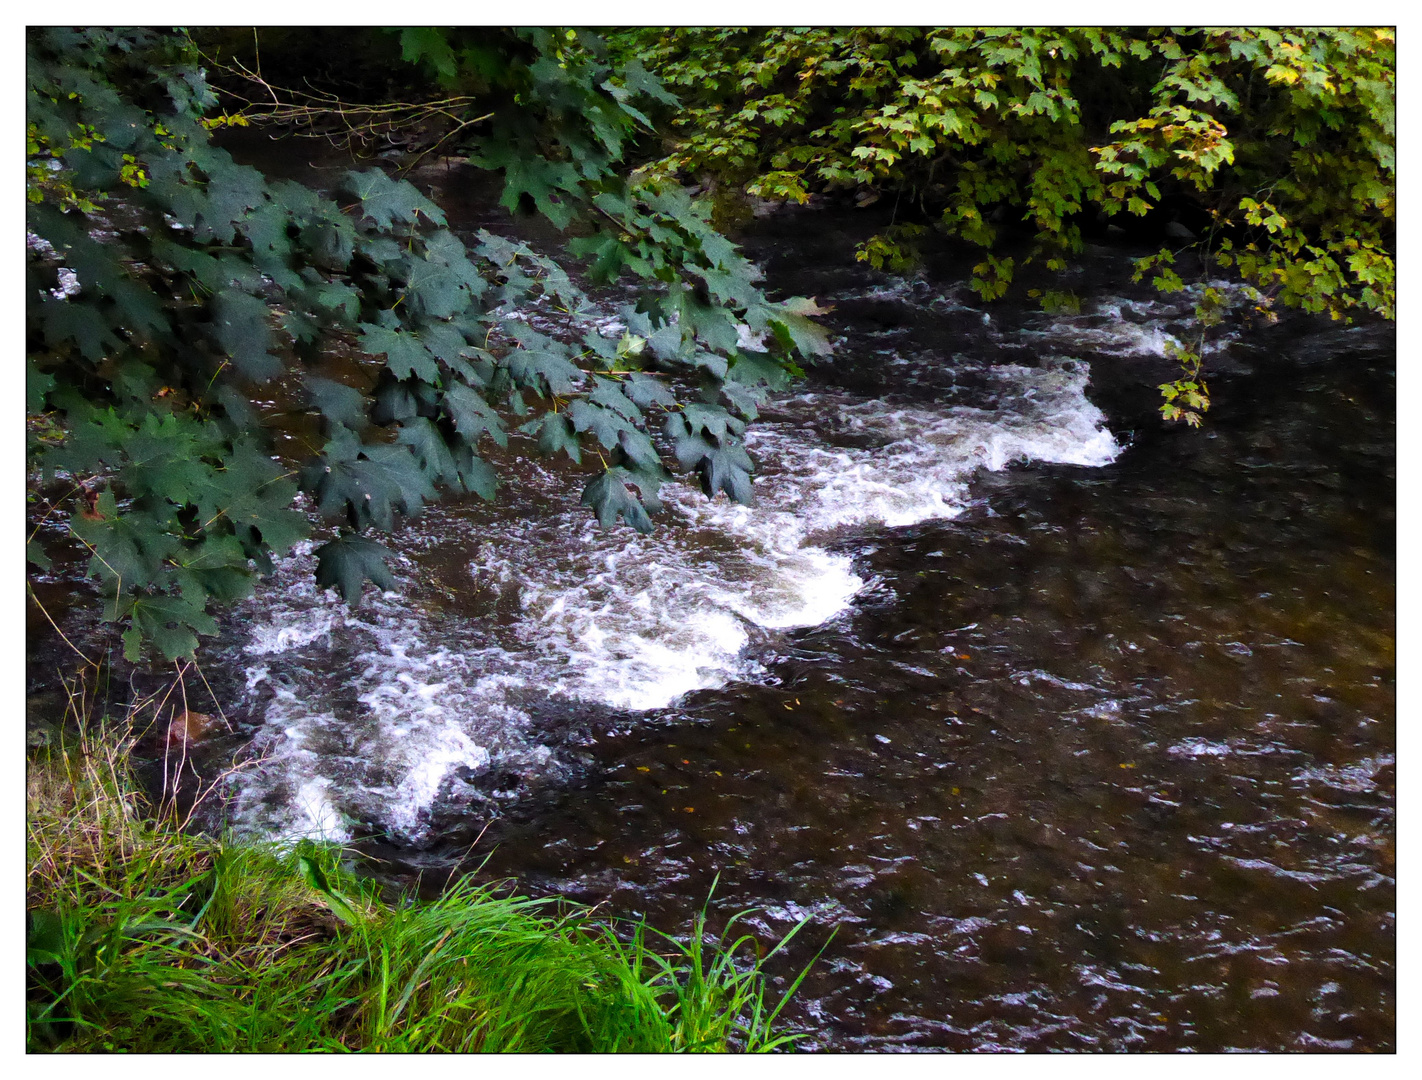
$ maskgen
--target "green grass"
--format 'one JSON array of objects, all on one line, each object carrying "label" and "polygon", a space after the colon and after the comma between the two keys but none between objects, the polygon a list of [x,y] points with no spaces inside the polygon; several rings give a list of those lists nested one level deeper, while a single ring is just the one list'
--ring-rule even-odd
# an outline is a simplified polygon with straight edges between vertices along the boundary
[{"label": "green grass", "polygon": [[382,898],[378,887],[349,870],[346,855],[337,846],[303,843],[292,849],[216,840],[186,832],[170,813],[145,805],[126,770],[127,745],[104,735],[31,756],[27,783],[28,955],[27,1043],[31,1050],[169,1052],[418,1051],[631,1052],[765,1050],[789,1047],[797,1036],[777,1028],[779,1011],[800,980],[772,1007],[762,966],[785,942],[760,959],[749,934],[732,940],[737,915],[714,946],[707,945],[704,909],[685,943],[638,923],[617,929],[564,902],[512,897],[465,877],[433,901]]}]

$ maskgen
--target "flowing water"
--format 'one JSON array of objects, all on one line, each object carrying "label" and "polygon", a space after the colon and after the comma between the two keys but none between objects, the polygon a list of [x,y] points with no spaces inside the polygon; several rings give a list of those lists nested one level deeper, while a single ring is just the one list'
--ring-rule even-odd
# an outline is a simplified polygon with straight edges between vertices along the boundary
[{"label": "flowing water", "polygon": [[[401,593],[369,593],[356,611],[313,586],[311,543],[280,564],[274,581],[230,615],[206,666],[256,762],[235,776],[226,813],[239,830],[272,837],[323,836],[358,843],[399,880],[472,871],[682,929],[713,887],[713,922],[742,909],[767,945],[808,917],[809,923],[771,969],[783,983],[825,947],[788,1013],[819,1048],[1392,1050],[1394,1043],[1394,344],[1390,327],[1335,328],[1299,318],[1255,326],[1239,293],[1211,358],[1215,404],[1202,431],[1164,427],[1155,415],[1167,341],[1187,334],[1191,302],[1130,286],[1127,255],[1100,248],[1077,271],[1078,315],[979,304],[947,258],[913,278],[874,274],[852,260],[855,219],[788,215],[756,224],[745,239],[773,289],[830,304],[836,357],[766,406],[749,439],[758,467],[754,508],[670,486],[654,535],[600,529],[577,500],[588,473],[564,463],[519,462],[495,506],[460,500],[431,510],[394,538]],[[586,319],[615,337],[619,296],[606,295]]]}]

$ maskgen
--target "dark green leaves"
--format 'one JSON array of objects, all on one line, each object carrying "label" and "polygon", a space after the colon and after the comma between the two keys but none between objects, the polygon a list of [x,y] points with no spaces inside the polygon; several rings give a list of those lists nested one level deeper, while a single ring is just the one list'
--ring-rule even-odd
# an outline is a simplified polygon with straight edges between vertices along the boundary
[{"label": "dark green leaves", "polygon": [[216,634],[216,622],[205,612],[200,604],[181,596],[139,594],[126,601],[117,610],[116,617],[130,617],[131,625],[122,635],[125,658],[133,663],[140,659],[143,639],[151,640],[167,660],[191,656],[198,645],[197,634]]},{"label": "dark green leaves", "polygon": [[350,171],[344,176],[339,191],[353,196],[359,201],[362,213],[381,231],[388,231],[395,222],[414,223],[421,214],[436,225],[446,224],[443,212],[407,181],[392,179],[381,170],[371,169],[362,172]]},{"label": "dark green leaves", "polygon": [[[379,168],[348,173],[339,184],[340,203],[294,181],[270,182],[211,143],[195,112],[213,100],[186,41],[168,32],[37,30],[28,37],[32,158],[63,160],[64,170],[29,169],[28,336],[29,462],[39,476],[65,470],[83,485],[65,508],[104,589],[107,616],[129,621],[124,644],[131,657],[149,640],[167,656],[185,655],[212,626],[204,608],[237,598],[311,527],[292,499],[304,488],[322,514],[352,530],[391,529],[443,489],[495,497],[495,469],[475,452],[486,436],[503,447],[510,413],[543,452],[582,464],[584,441],[607,466],[583,493],[602,523],[648,528],[666,472],[643,411],[672,410],[676,454],[709,491],[749,499],[750,462],[739,439],[744,425],[715,400],[751,417],[764,387],[821,343],[793,317],[812,313],[763,300],[753,267],[707,223],[707,209],[669,181],[616,177],[617,156],[655,103],[673,100],[639,64],[615,66],[594,34],[407,29],[400,36],[405,58],[431,66],[462,100],[451,120],[478,139],[477,163],[503,172],[505,208],[533,207],[560,228],[595,214],[599,234],[579,243],[608,277],[627,270],[647,285],[619,340],[586,333],[587,299],[558,262],[525,243],[482,230],[468,248],[425,194]],[[354,602],[364,581],[390,586],[379,545],[350,534],[320,550],[318,578]],[[738,331],[755,311],[784,355],[738,360]],[[100,234],[91,215],[116,191],[124,206]],[[80,289],[59,300],[50,293],[60,266],[76,272]],[[695,383],[701,401],[681,408],[671,387]],[[302,367],[260,395],[251,384],[278,380],[288,362]],[[315,451],[312,412],[318,413],[328,441]],[[339,355],[351,339],[371,360]],[[41,566],[46,553],[36,544],[27,555]]]},{"label": "dark green leaves", "polygon": [[400,31],[402,59],[408,62],[427,62],[443,79],[453,79],[459,67],[454,54],[443,31],[437,28],[409,27]]},{"label": "dark green leaves", "polygon": [[327,444],[325,455],[303,469],[303,481],[317,492],[321,512],[329,516],[344,512],[351,525],[359,530],[372,526],[388,532],[394,527],[393,513],[398,510],[408,516],[418,513],[425,500],[433,498],[435,493],[429,479],[406,445],[362,445],[345,431]]},{"label": "dark green leaves", "polygon": [[435,382],[439,377],[439,370],[431,353],[415,334],[405,331],[397,331],[377,324],[361,323],[360,348],[373,355],[386,355],[389,371],[399,380],[413,376],[429,382]]},{"label": "dark green leaves", "polygon": [[538,429],[538,447],[543,454],[551,456],[561,451],[565,453],[576,463],[581,463],[581,449],[575,429],[566,414],[549,412],[544,418]]},{"label": "dark green leaves", "polygon": [[359,601],[365,581],[369,580],[384,591],[395,588],[395,582],[384,561],[391,553],[380,544],[360,537],[345,536],[322,545],[315,553],[318,561],[316,580],[318,585],[337,589],[348,605],[355,606]]},{"label": "dark green leaves", "polygon": [[92,554],[89,565],[89,573],[100,578],[111,590],[147,584],[158,576],[164,560],[178,548],[179,540],[165,526],[168,522],[143,514],[119,514],[112,489],[106,489],[97,498],[94,516],[80,515],[73,520],[71,527],[76,535],[87,544]]},{"label": "dark green leaves", "polygon": [[736,436],[744,425],[720,408],[688,405],[682,414],[672,414],[667,419],[666,432],[673,440],[677,459],[683,468],[697,472],[704,492],[710,497],[721,491],[737,502],[749,504],[752,500],[750,475],[754,467],[743,445]]},{"label": "dark green leaves", "polygon": [[343,425],[357,430],[365,423],[367,396],[348,386],[316,376],[306,376],[305,383],[307,393],[312,403],[330,423]]},{"label": "dark green leaves", "polygon": [[580,179],[576,169],[569,163],[550,161],[529,152],[531,148],[515,142],[489,141],[479,154],[470,159],[471,163],[487,169],[503,169],[505,185],[500,204],[510,211],[518,211],[521,198],[528,197],[540,213],[560,229],[566,228],[573,216],[575,205],[571,198],[580,192]]},{"label": "dark green leaves", "polygon": [[652,524],[641,502],[631,492],[624,481],[630,475],[624,468],[616,467],[604,472],[588,483],[582,495],[582,504],[593,509],[601,527],[605,529],[613,526],[620,517],[639,533],[648,533],[652,531]]},{"label": "dark green leaves", "polygon": [[522,328],[515,324],[514,331],[528,344],[509,353],[503,361],[510,374],[519,385],[531,388],[542,394],[566,394],[572,391],[576,383],[582,379],[582,372],[566,358],[566,346],[531,332],[521,332]]},{"label": "dark green leaves", "polygon": [[253,382],[266,382],[281,372],[282,363],[269,352],[273,342],[267,305],[255,297],[233,289],[226,289],[216,295],[212,302],[212,332],[217,343],[228,355],[239,372]]},{"label": "dark green leaves", "polygon": [[442,398],[443,407],[458,432],[471,444],[475,444],[484,433],[488,433],[499,445],[505,445],[507,440],[499,417],[478,392],[463,384],[455,382],[447,388]]}]

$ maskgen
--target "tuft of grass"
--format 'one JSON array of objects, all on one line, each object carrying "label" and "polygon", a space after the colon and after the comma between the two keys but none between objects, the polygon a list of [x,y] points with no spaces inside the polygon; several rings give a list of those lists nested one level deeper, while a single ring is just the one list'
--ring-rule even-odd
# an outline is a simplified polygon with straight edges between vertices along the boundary
[{"label": "tuft of grass", "polygon": [[800,979],[771,1007],[762,967],[790,938],[760,958],[750,934],[730,940],[737,915],[717,941],[709,938],[704,907],[685,942],[638,924],[619,929],[566,902],[513,897],[466,877],[433,901],[383,898],[377,886],[352,872],[340,847],[304,842],[291,849],[190,835],[172,812],[146,806],[126,768],[128,745],[106,733],[32,755],[27,774],[28,965],[27,1042],[31,1051],[289,1052],[314,1050],[636,1052],[781,1049],[800,1036],[777,1029],[778,1014]]}]

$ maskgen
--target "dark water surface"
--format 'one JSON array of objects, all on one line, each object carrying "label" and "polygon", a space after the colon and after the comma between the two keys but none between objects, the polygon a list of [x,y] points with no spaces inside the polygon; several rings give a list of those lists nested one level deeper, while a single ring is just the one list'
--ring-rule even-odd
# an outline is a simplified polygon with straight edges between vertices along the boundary
[{"label": "dark water surface", "polygon": [[[744,908],[767,947],[807,915],[811,921],[770,969],[783,983],[825,948],[786,1014],[821,1049],[1392,1050],[1395,1045],[1395,400],[1391,327],[1340,328],[1302,317],[1254,327],[1238,304],[1212,364],[1214,404],[1203,431],[1161,425],[1154,384],[1173,376],[1161,341],[1186,332],[1188,307],[1130,285],[1126,252],[1096,249],[1072,283],[1084,306],[1074,317],[976,303],[948,254],[906,279],[872,273],[851,256],[867,227],[854,217],[800,214],[757,221],[744,238],[772,290],[832,302],[836,358],[768,409],[758,444],[764,505],[748,518],[688,496],[625,566],[576,505],[585,473],[527,465],[495,509],[464,502],[432,512],[396,538],[408,597],[370,597],[354,615],[309,586],[309,557],[228,622],[208,669],[247,739],[272,757],[230,804],[250,828],[338,823],[397,879],[470,870],[682,931],[713,888],[713,924]],[[447,175],[436,181],[457,225],[497,223]]]},{"label": "dark water surface", "polygon": [[[695,694],[623,735],[591,745],[592,766],[571,786],[513,808],[484,833],[476,851],[494,853],[482,871],[672,924],[703,899],[719,871],[714,911],[765,908],[752,922],[771,941],[806,914],[814,916],[781,972],[803,962],[839,927],[789,1013],[826,1048],[1392,1050],[1395,1036],[1394,407],[1390,332],[1288,323],[1245,335],[1226,363],[1241,374],[1214,380],[1216,405],[1203,432],[1160,428],[1127,359],[1096,357],[1093,373],[1114,431],[1132,424],[1135,438],[1114,463],[1097,468],[1038,464],[977,477],[970,510],[958,519],[841,535],[859,575],[875,582],[847,616],[780,641],[763,680]],[[954,329],[910,312],[887,331],[947,354],[965,349]],[[851,350],[886,332],[863,309],[839,314]],[[760,247],[772,274],[796,254],[783,236]],[[812,271],[799,270],[793,291],[814,292]]]}]

